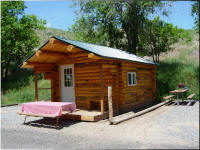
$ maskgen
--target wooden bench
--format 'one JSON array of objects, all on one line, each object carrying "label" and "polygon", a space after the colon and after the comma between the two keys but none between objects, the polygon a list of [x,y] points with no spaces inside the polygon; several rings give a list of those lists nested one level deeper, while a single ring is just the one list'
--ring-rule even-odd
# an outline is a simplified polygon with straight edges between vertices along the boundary
[{"label": "wooden bench", "polygon": [[62,111],[62,112],[61,116],[53,115],[39,114],[26,113],[22,112],[17,112],[17,114],[21,115],[25,115],[24,125],[27,117],[27,116],[36,117],[43,117],[52,118],[56,118],[56,122],[55,126],[57,127],[58,126],[59,118],[63,115],[71,113],[70,111]]},{"label": "wooden bench", "polygon": [[195,95],[195,93],[191,94],[186,98],[188,99],[192,99]]},{"label": "wooden bench", "polygon": [[186,98],[190,100],[188,104],[186,105],[190,106],[194,100],[191,99],[195,96],[195,93],[191,94]]},{"label": "wooden bench", "polygon": [[165,100],[171,100],[172,97],[174,97],[174,95],[170,95],[162,98]]}]

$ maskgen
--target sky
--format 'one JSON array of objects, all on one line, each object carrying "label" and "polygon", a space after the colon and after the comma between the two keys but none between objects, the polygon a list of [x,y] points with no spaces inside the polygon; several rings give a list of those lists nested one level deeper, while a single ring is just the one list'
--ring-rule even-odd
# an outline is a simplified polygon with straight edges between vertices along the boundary
[{"label": "sky", "polygon": [[[75,12],[78,8],[77,7],[73,8],[72,5],[73,5],[73,1],[67,0],[69,1],[26,1],[25,4],[28,7],[24,10],[26,14],[33,14],[42,19],[45,19],[47,22],[46,26],[48,27],[66,30],[71,27],[74,23],[76,18]],[[160,19],[161,19],[172,24],[184,29],[192,29],[194,26],[194,20],[192,16],[191,15],[191,3],[193,2],[187,1],[179,1],[172,3],[172,8],[169,8],[170,12],[169,16],[167,17],[160,15]]]}]

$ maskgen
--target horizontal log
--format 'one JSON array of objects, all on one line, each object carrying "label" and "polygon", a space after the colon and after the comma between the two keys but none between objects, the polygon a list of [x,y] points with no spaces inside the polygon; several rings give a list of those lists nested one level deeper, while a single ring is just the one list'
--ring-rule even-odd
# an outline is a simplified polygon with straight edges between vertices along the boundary
[{"label": "horizontal log", "polygon": [[69,53],[70,52],[75,48],[73,45],[68,45],[67,47],[66,45],[66,49]]},{"label": "horizontal log", "polygon": [[122,65],[125,66],[137,66],[142,67],[151,68],[155,65],[149,64],[148,64],[137,62],[133,62],[121,61]]},{"label": "horizontal log", "polygon": [[83,58],[77,58],[73,61],[70,61],[66,59],[65,61],[59,62],[56,64],[61,65],[74,64],[78,62],[79,63],[89,63],[97,61],[93,59]]},{"label": "horizontal log", "polygon": [[123,93],[133,93],[142,91],[146,91],[146,88],[134,87],[136,88],[124,88],[120,91]]},{"label": "horizontal log", "polygon": [[118,124],[119,123],[130,119],[144,114],[158,108],[172,101],[165,101],[167,102],[163,102],[161,103],[156,105],[144,110],[137,113],[135,113],[123,118],[123,117],[117,120],[113,120],[112,123],[113,124]]},{"label": "horizontal log", "polygon": [[100,77],[98,76],[89,76],[77,77],[76,75],[75,79],[76,81],[87,80],[96,79],[100,79]]},{"label": "horizontal log", "polygon": [[[100,90],[100,87],[75,87],[75,90],[79,91],[80,90],[87,90],[85,91],[89,90]],[[99,92],[100,91],[98,91],[98,92]]]},{"label": "horizontal log", "polygon": [[92,89],[88,89],[80,88],[81,87],[75,89],[77,95],[77,93],[87,93],[89,94],[92,93],[98,93],[96,94],[101,93],[100,88],[98,89],[99,88]]},{"label": "horizontal log", "polygon": [[49,51],[45,51],[37,50],[36,52],[36,56],[47,57],[54,57],[62,59],[67,59],[72,61],[73,60],[75,59],[67,57],[69,56],[69,55],[65,53],[55,52]]},{"label": "horizontal log", "polygon": [[84,52],[78,52],[80,53],[69,54],[69,58],[80,57],[87,57],[88,55],[88,53]]},{"label": "horizontal log", "polygon": [[75,70],[76,73],[89,73],[94,72],[99,73],[99,69],[91,69],[93,70],[87,69],[89,70]]},{"label": "horizontal log", "polygon": [[80,83],[78,84],[76,83],[75,87],[100,87],[100,83]]},{"label": "horizontal log", "polygon": [[[75,78],[79,77],[83,77],[94,76],[99,76],[99,73],[95,72],[94,73],[90,73],[88,76],[88,73],[77,73],[75,74]],[[103,76],[106,76],[106,73],[103,73]]]},{"label": "horizontal log", "polygon": [[78,61],[80,63],[95,62],[97,61],[94,59],[87,59]]},{"label": "horizontal log", "polygon": [[141,70],[136,72],[139,74],[141,73],[145,74],[149,74],[153,75],[152,71]]},{"label": "horizontal log", "polygon": [[50,37],[49,43],[51,44],[55,44],[53,43],[57,40],[56,39],[52,37],[51,39]]},{"label": "horizontal log", "polygon": [[54,67],[55,65],[56,64],[48,63],[44,63],[30,62],[24,62],[21,68],[32,67],[32,68],[36,66],[45,67]]},{"label": "horizontal log", "polygon": [[76,96],[100,96],[100,93],[76,93]]},{"label": "horizontal log", "polygon": [[46,72],[50,73],[49,72],[53,73],[57,72],[51,68],[52,69],[46,68],[40,68],[34,67],[34,71],[39,73],[40,72],[45,73]]},{"label": "horizontal log", "polygon": [[137,105],[141,103],[142,102],[137,100],[137,102],[135,99],[129,100],[126,99],[125,102],[126,105],[130,105],[128,104],[134,105],[132,104]]},{"label": "horizontal log", "polygon": [[[61,46],[63,49],[63,46],[67,46],[67,44],[52,37],[51,37],[49,41],[49,45],[48,43],[47,46],[48,48],[52,47],[52,46],[56,48],[56,47],[60,48]],[[66,49],[65,48],[65,50],[66,50]]]},{"label": "horizontal log", "polygon": [[120,68],[123,70],[136,70],[137,72],[138,68],[130,66],[124,66]]},{"label": "horizontal log", "polygon": [[137,80],[137,84],[153,84],[152,80]]},{"label": "horizontal log", "polygon": [[[73,57],[76,58],[77,61],[82,61],[86,60],[90,61],[91,60],[84,56],[80,57]],[[71,57],[70,56],[70,58],[71,58]],[[72,57],[72,59],[73,59],[73,58]]]},{"label": "horizontal log", "polygon": [[118,69],[113,69],[113,68],[108,71],[113,72],[119,73],[117,72],[119,72]]},{"label": "horizontal log", "polygon": [[103,64],[102,66],[103,70],[105,68],[112,68],[117,69],[119,67],[117,65],[107,64]]},{"label": "horizontal log", "polygon": [[101,81],[97,80],[82,80],[80,81],[75,81],[76,84],[87,83],[99,83]]},{"label": "horizontal log", "polygon": [[89,70],[95,70],[93,69],[99,70],[97,66],[87,66],[83,67],[75,67],[75,71]]},{"label": "horizontal log", "polygon": [[93,59],[102,59],[102,58],[98,56],[93,53],[89,53],[88,56],[88,58]]}]

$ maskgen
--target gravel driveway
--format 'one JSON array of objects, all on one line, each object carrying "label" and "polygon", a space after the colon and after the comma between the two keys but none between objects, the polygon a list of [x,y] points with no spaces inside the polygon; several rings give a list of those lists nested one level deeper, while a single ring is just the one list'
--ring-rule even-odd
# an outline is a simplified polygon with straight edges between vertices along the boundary
[{"label": "gravel driveway", "polygon": [[[109,125],[108,121],[104,120],[99,122],[78,122],[66,120],[60,122],[62,128],[56,129],[41,125],[35,124],[44,120],[39,118],[28,117],[26,121],[33,124],[29,124],[23,125],[24,117],[15,113],[20,111],[21,105],[16,106],[4,107],[1,108],[1,149],[13,149],[11,148],[19,149],[110,149],[147,149],[145,148],[154,149],[159,149],[163,148],[168,149],[173,149],[177,148],[184,149],[199,149],[199,102],[192,106],[163,106],[151,112],[116,125]],[[47,120],[49,121],[55,123],[55,120]],[[36,121],[34,125],[32,121]]]}]

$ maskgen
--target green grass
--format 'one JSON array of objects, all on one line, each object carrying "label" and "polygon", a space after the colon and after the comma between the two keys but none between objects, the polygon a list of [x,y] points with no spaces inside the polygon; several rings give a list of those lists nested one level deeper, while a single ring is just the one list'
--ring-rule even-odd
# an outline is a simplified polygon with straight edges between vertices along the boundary
[{"label": "green grass", "polygon": [[187,96],[192,93],[194,93],[196,94],[194,99],[199,99],[199,81],[198,83],[199,77],[199,67],[198,65],[193,63],[189,63],[185,64],[180,62],[180,60],[176,59],[171,59],[160,63],[157,67],[157,95],[158,99],[164,96],[169,95],[169,91],[176,89],[178,89],[178,86],[176,86],[180,83],[184,83],[184,85],[188,87],[189,90],[188,91],[185,96]]},{"label": "green grass", "polygon": [[[26,85],[19,88],[13,88],[8,90],[1,95],[1,104],[4,105],[10,104],[21,103],[30,101],[34,101],[35,99],[35,88],[33,75],[28,78],[28,83],[26,80]],[[38,90],[39,100],[49,100],[51,97],[51,91],[49,90]],[[41,88],[49,88],[50,86],[50,81],[48,80],[39,80],[38,83],[38,87]],[[17,85],[17,81],[15,84]],[[19,80],[18,82],[20,82]]]}]

